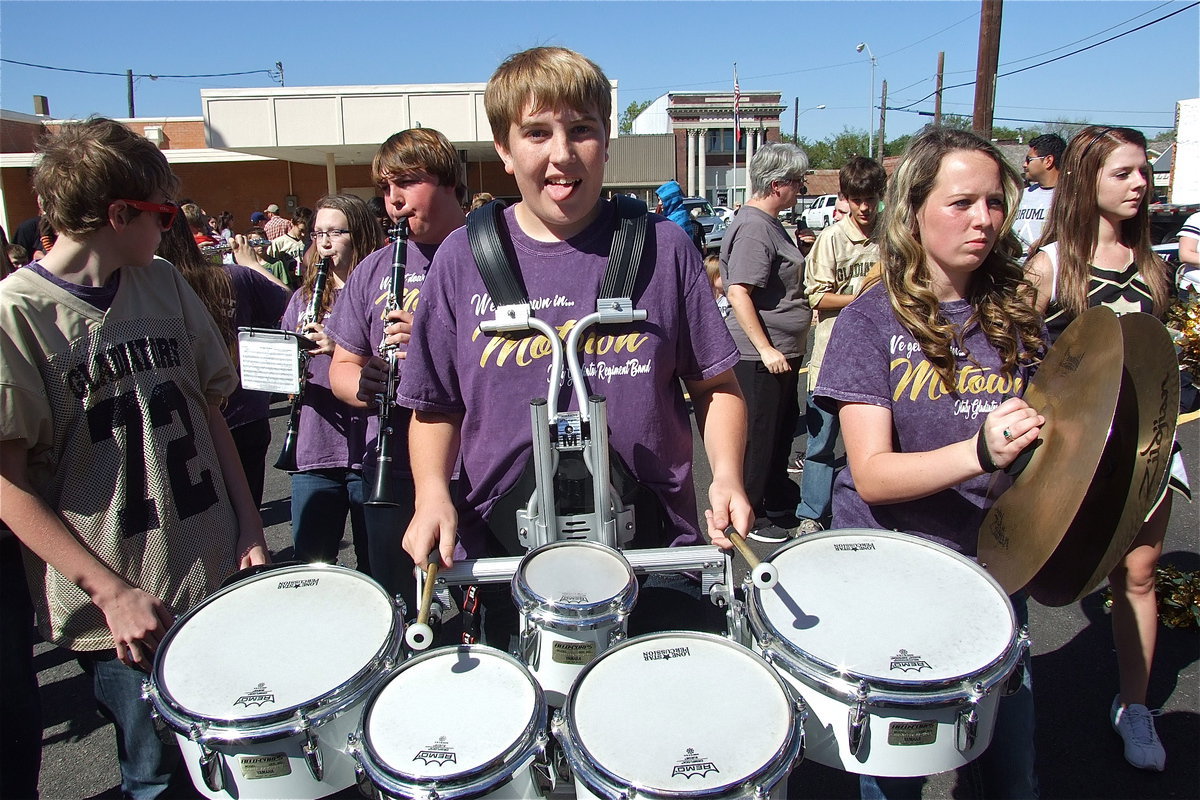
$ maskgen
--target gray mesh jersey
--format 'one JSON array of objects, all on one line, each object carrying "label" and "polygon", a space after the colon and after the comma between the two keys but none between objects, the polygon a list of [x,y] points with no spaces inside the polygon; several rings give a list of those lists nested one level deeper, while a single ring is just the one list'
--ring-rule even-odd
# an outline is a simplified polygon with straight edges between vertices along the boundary
[{"label": "gray mesh jersey", "polygon": [[[177,615],[186,611],[215,589],[235,568],[236,518],[226,492],[207,421],[207,403],[226,397],[237,384],[236,374],[217,329],[197,296],[170,265],[157,259],[150,267],[122,269],[120,289],[106,314],[29,270],[20,270],[0,283],[0,440],[24,439],[28,446],[28,474],[31,484],[71,531],[97,558],[130,583],[159,598]],[[74,650],[98,650],[114,646],[102,612],[81,589],[26,550],[27,570],[41,632],[46,640]]]}]

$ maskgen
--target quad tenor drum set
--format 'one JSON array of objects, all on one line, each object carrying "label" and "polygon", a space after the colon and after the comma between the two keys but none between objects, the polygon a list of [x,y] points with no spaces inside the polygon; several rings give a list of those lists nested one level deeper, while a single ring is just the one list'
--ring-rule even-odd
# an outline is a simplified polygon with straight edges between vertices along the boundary
[{"label": "quad tenor drum set", "polygon": [[[422,607],[407,637],[404,605],[368,577],[343,567],[320,564],[256,568],[181,617],[162,642],[143,694],[178,739],[194,783],[205,797],[313,800],[357,786],[366,797],[434,800],[462,798],[784,798],[790,775],[803,758],[846,772],[893,777],[926,775],[958,768],[979,756],[989,745],[1002,697],[1020,686],[1031,643],[1007,596],[1026,586],[1043,602],[1060,604],[1093,589],[1133,534],[1133,519],[1145,514],[1166,472],[1166,446],[1147,459],[1148,443],[1171,441],[1170,361],[1154,328],[1101,309],[1082,315],[1052,349],[1025,396],[1048,421],[1045,430],[1069,431],[1080,413],[1101,440],[1039,445],[980,531],[980,563],[919,537],[880,530],[844,529],[803,536],[759,560],[736,534],[732,536],[750,569],[735,571],[730,555],[712,546],[617,550],[628,537],[562,538],[562,518],[548,525],[533,513],[549,505],[532,501],[520,514],[531,530],[559,531],[558,539],[532,541],[525,556],[461,561],[442,571],[417,572]],[[511,653],[478,643],[432,647],[433,625],[451,604],[451,588],[507,583],[520,621]],[[725,617],[724,635],[680,630],[628,636],[642,580],[659,573],[688,573]],[[1062,513],[1063,497],[1036,485],[1037,475],[1067,469],[1087,471]],[[623,511],[617,499],[596,505],[588,530],[614,532]],[[1117,489],[1135,507],[1104,521],[1093,510]],[[1013,523],[1017,505],[1040,521],[1027,529]],[[1073,554],[1070,569],[1052,570],[1058,549]],[[562,421],[535,408],[534,424],[552,428]],[[1086,548],[1077,541],[1082,526],[1093,532]]]}]

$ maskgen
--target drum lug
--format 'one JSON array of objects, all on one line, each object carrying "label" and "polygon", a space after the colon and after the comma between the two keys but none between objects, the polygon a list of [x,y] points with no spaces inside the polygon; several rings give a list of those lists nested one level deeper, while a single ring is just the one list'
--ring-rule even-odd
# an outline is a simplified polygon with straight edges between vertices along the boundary
[{"label": "drum lug", "polygon": [[520,636],[519,646],[521,660],[532,670],[536,672],[540,665],[540,653],[539,649],[540,633],[540,628],[531,622],[526,621]]},{"label": "drum lug", "polygon": [[[1005,682],[1003,696],[1010,696],[1017,693],[1023,684],[1026,670],[1026,664],[1025,655],[1023,654],[1017,660],[1016,665],[1013,671]],[[1018,647],[1024,650],[1028,649],[1030,645],[1028,626],[1022,626],[1018,638]]]},{"label": "drum lug", "polygon": [[861,681],[857,690],[855,706],[848,713],[848,746],[851,754],[857,756],[863,742],[865,730],[867,723],[867,713],[866,708],[868,696],[868,688],[866,682]]},{"label": "drum lug", "polygon": [[548,796],[554,791],[557,785],[557,776],[555,772],[554,756],[557,749],[555,742],[543,731],[538,736],[537,754],[530,767],[533,779],[536,787],[542,796]]},{"label": "drum lug", "polygon": [[626,639],[627,633],[622,627],[617,627],[610,630],[608,638],[608,647],[610,648],[623,641]]},{"label": "drum lug", "polygon": [[193,741],[197,742],[201,753],[198,764],[205,784],[209,790],[215,793],[223,791],[225,787],[223,761],[221,754],[208,748],[203,744],[199,743],[198,738],[200,734],[199,728],[193,725],[189,734]]},{"label": "drum lug", "polygon": [[319,740],[317,734],[310,729],[304,731],[305,740],[301,747],[305,761],[313,778],[319,782],[323,780],[323,761],[319,746]]},{"label": "drum lug", "polygon": [[968,707],[960,710],[956,724],[956,747],[960,752],[965,754],[973,748],[976,742],[978,727],[978,703],[985,693],[982,683],[976,683],[972,689]]}]

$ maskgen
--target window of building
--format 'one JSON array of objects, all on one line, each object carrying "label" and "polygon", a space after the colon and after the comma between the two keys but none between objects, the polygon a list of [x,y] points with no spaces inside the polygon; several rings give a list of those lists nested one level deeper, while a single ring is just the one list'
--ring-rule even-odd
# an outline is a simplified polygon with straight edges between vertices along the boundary
[{"label": "window of building", "polygon": [[[734,146],[734,129],[708,130],[707,135],[707,153],[732,154]],[[745,154],[746,138],[743,131],[743,137],[737,148],[738,153]]]}]

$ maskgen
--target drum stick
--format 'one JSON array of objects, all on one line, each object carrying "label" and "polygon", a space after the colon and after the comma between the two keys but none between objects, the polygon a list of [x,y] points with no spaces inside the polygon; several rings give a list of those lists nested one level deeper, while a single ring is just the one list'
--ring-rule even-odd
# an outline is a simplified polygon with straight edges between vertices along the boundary
[{"label": "drum stick", "polygon": [[773,588],[778,582],[778,569],[772,564],[762,562],[749,546],[741,534],[731,528],[727,532],[728,537],[745,560],[750,568],[752,582],[757,589],[766,590]]},{"label": "drum stick", "polygon": [[416,622],[408,628],[405,634],[405,638],[410,647],[415,650],[423,650],[428,648],[433,640],[433,631],[429,624],[438,569],[438,562],[431,562],[426,569],[426,574]]}]

